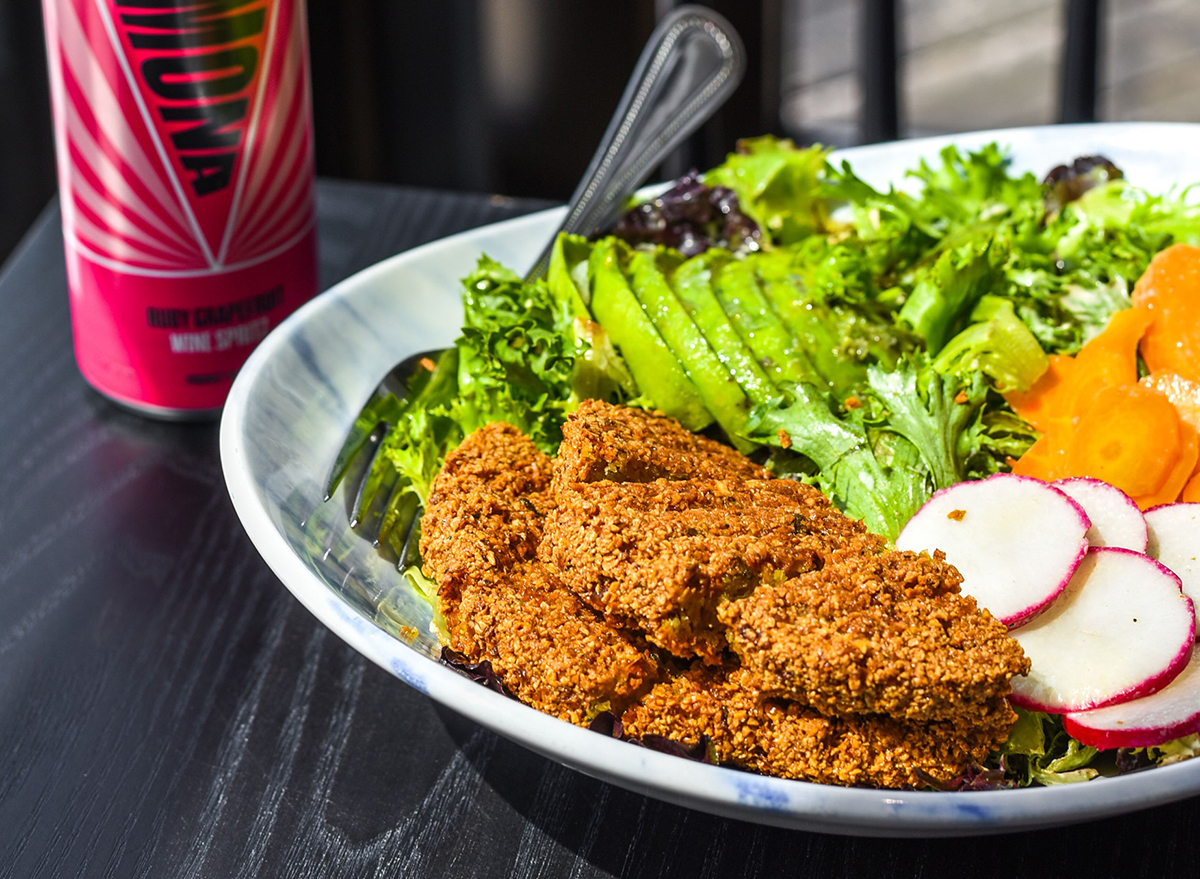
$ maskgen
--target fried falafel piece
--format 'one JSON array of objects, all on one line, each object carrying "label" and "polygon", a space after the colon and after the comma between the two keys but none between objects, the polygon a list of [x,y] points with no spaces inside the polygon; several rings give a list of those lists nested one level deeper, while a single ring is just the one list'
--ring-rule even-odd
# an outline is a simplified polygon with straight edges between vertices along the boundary
[{"label": "fried falafel piece", "polygon": [[[799,580],[815,594],[807,598],[834,618],[877,623],[855,600],[850,571],[885,566],[879,584],[861,590],[885,603],[956,595],[957,582],[923,562],[908,566],[885,556],[882,540],[834,510],[819,492],[797,483],[726,478],[677,482],[564,484],[532,442],[508,425],[488,425],[451,453],[431,492],[421,544],[427,572],[437,580],[454,647],[474,661],[488,660],[508,686],[531,707],[581,725],[605,708],[617,712],[631,735],[657,734],[689,745],[708,735],[721,761],[755,771],[826,783],[904,788],[956,777],[1003,742],[1016,716],[1002,694],[951,720],[902,720],[872,713],[832,718],[811,706],[776,697],[787,688],[770,689],[767,672],[784,677],[772,663],[789,645],[795,621],[782,612]],[[737,604],[737,624],[756,634],[739,667],[697,664],[672,677],[636,633],[612,627],[594,608],[610,593],[623,595],[632,613],[603,611],[613,620],[658,622],[663,633],[675,637],[692,625],[688,587],[710,599],[696,604],[693,640],[710,651],[693,651],[710,663],[720,662],[721,603]],[[565,559],[577,568],[607,571],[610,582],[589,587],[585,576],[566,590],[557,566]],[[826,568],[844,591],[822,606],[814,592]],[[616,583],[631,576],[642,584]]]},{"label": "fried falafel piece", "polygon": [[603,480],[622,482],[650,482],[658,479],[725,478],[766,479],[770,473],[730,447],[685,429],[676,420],[657,412],[631,407],[613,405],[597,400],[584,400],[563,425],[563,439],[555,464],[555,482],[562,485]]},{"label": "fried falafel piece", "polygon": [[780,583],[760,585],[751,595],[719,606],[718,615],[747,677],[768,697],[782,697],[811,706],[826,715],[885,714],[899,719],[967,723],[1010,692],[1012,676],[1027,673],[1031,664],[1004,625],[958,589],[962,576],[942,557],[934,558],[907,552],[890,551],[881,553],[839,553],[820,569]]},{"label": "fried falafel piece", "polygon": [[747,595],[764,579],[780,581],[822,567],[826,555],[838,547],[859,546],[872,551],[882,544],[859,523],[844,516],[815,488],[786,480],[696,479],[681,481],[577,483],[554,491],[555,507],[547,517],[538,557],[558,570],[565,585],[587,603],[613,621],[642,630],[649,641],[680,657],[700,657],[709,663],[718,663],[729,643],[716,614],[719,603]]},{"label": "fried falafel piece", "polygon": [[523,562],[485,579],[472,579],[462,586],[456,607],[446,614],[453,647],[475,661],[489,659],[495,672],[520,700],[541,711],[584,726],[598,713],[609,709],[619,714],[661,678],[658,665],[649,652],[627,634],[611,627],[558,583],[552,571],[538,562]]},{"label": "fried falafel piece", "polygon": [[622,715],[623,731],[631,736],[658,735],[686,745],[695,745],[703,734],[711,740],[718,762],[775,776],[829,784],[894,788],[924,788],[930,779],[949,780],[962,775],[972,763],[981,762],[1004,741],[1017,716],[1003,696],[988,704],[968,726],[945,721],[908,722],[877,715],[828,717],[805,705],[765,698],[742,671],[698,666],[659,684]]},{"label": "fried falafel piece", "polygon": [[490,424],[471,434],[450,454],[434,482],[423,522],[421,548],[425,572],[438,583],[440,607],[447,621],[452,646],[473,661],[489,660],[495,672],[520,699],[535,708],[577,724],[586,724],[597,712],[608,709],[619,711],[643,693],[659,676],[657,662],[634,636],[614,629],[561,585],[554,573],[534,559],[544,513],[549,501],[550,462],[525,435],[507,424]]},{"label": "fried falafel piece", "polygon": [[523,560],[534,559],[542,534],[542,522],[551,502],[548,492],[552,473],[552,460],[514,426],[498,422],[479,428],[447,455],[442,468],[433,483],[422,521],[420,544],[423,571],[438,583],[443,603],[455,601],[461,583],[490,571],[506,569]]}]

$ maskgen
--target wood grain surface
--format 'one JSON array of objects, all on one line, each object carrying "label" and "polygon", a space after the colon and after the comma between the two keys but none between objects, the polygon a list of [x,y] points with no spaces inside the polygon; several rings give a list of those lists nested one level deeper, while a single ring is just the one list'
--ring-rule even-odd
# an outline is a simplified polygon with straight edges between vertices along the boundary
[{"label": "wood grain surface", "polygon": [[[855,839],[791,832],[714,818],[614,788],[546,761],[434,704],[346,647],[294,601],[257,555],[232,511],[220,473],[216,424],[170,425],[124,413],[87,388],[74,366],[57,210],[50,206],[0,273],[0,833],[0,877],[464,877],[973,876],[1153,877],[1194,874],[1200,853],[1196,800],[1092,824],[1017,836],[939,841]],[[319,187],[322,280],[325,285],[392,253],[449,233],[540,207],[536,203],[323,181]]]}]

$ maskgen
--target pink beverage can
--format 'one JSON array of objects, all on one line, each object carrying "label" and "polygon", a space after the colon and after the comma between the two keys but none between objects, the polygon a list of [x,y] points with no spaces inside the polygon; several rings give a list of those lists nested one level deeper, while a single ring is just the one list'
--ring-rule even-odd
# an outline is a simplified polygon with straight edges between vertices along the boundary
[{"label": "pink beverage can", "polygon": [[108,398],[147,414],[177,419],[219,412],[238,368],[265,334],[317,291],[312,123],[305,10],[302,0],[43,0],[62,219],[76,358],[84,378]]}]

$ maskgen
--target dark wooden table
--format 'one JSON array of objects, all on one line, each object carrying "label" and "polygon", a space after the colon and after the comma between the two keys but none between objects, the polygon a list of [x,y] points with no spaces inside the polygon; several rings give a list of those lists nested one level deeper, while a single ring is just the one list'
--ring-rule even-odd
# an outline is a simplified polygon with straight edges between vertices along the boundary
[{"label": "dark wooden table", "polygon": [[[1158,877],[1200,875],[1200,801],[1190,801],[1092,824],[1013,836],[951,840],[876,840],[790,832],[710,817],[623,791],[550,763],[430,702],[341,643],[292,598],[254,551],[225,496],[214,425],[169,425],[124,413],[87,388],[74,366],[57,210],[50,206],[0,273],[0,801],[0,876],[24,877],[463,877],[972,876]],[[322,280],[325,286],[385,256],[433,238],[539,207],[534,203],[323,181],[319,188]]]}]

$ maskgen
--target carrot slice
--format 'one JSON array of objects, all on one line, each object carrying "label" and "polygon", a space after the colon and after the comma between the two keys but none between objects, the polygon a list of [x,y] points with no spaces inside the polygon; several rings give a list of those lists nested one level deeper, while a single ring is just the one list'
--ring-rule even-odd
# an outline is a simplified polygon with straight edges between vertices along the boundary
[{"label": "carrot slice", "polygon": [[1012,472],[1018,475],[1027,476],[1049,481],[1064,478],[1069,475],[1065,448],[1062,443],[1058,432],[1050,431],[1042,435],[1012,466]]},{"label": "carrot slice", "polygon": [[[1164,395],[1136,384],[1103,388],[1095,396],[1092,404],[1079,420],[1068,445],[1067,456],[1070,469],[1105,481],[1119,488],[1135,499],[1155,495],[1163,489],[1179,463],[1182,449],[1182,423],[1175,408]],[[1194,460],[1184,475],[1184,481],[1194,465]],[[1176,493],[1184,487],[1182,480],[1175,489]]]},{"label": "carrot slice", "polygon": [[1180,495],[1179,500],[1185,502],[1200,502],[1200,473],[1193,473]]},{"label": "carrot slice", "polygon": [[1050,355],[1048,368],[1026,392],[1010,392],[1003,395],[1005,399],[1017,414],[1043,432],[1049,430],[1054,423],[1070,419],[1070,415],[1065,404],[1066,398],[1071,395],[1070,380],[1074,372],[1075,358],[1063,355]]},{"label": "carrot slice", "polygon": [[1087,343],[1075,357],[1051,355],[1047,370],[1027,392],[1006,394],[1005,398],[1017,413],[1043,432],[1057,425],[1070,425],[1089,407],[1095,391],[1101,388],[1135,383],[1137,379],[1136,355],[1138,343],[1152,318],[1148,311],[1136,309],[1125,309],[1115,314],[1102,332]]},{"label": "carrot slice", "polygon": [[1180,455],[1160,489],[1146,496],[1132,496],[1141,509],[1145,510],[1158,505],[1172,502],[1178,499],[1191,480],[1196,468],[1197,461],[1200,457],[1200,441],[1196,430],[1185,422],[1181,422],[1181,432]]},{"label": "carrot slice", "polygon": [[[1050,479],[1071,475],[1088,475],[1116,485],[1144,506],[1173,501],[1183,492],[1200,499],[1197,432],[1200,428],[1200,247],[1175,245],[1157,254],[1135,287],[1132,308],[1115,313],[1106,329],[1086,344],[1074,358],[1051,356],[1049,370],[1025,394],[1007,394],[1006,399],[1016,412],[1043,432],[1043,436],[1014,467],[1014,472]],[[1138,382],[1136,357],[1139,351],[1152,374]]]},{"label": "carrot slice", "polygon": [[1149,311],[1135,308],[1115,312],[1104,330],[1085,345],[1075,358],[1077,378],[1085,376],[1088,384],[1095,386],[1118,386],[1137,382],[1137,367],[1136,358],[1139,341],[1145,333],[1153,318]]},{"label": "carrot slice", "polygon": [[1175,244],[1156,255],[1134,287],[1133,302],[1136,308],[1145,309],[1153,318],[1140,344],[1141,355],[1151,372],[1170,371],[1192,381],[1200,381],[1200,248],[1185,244]]}]

